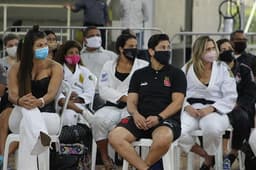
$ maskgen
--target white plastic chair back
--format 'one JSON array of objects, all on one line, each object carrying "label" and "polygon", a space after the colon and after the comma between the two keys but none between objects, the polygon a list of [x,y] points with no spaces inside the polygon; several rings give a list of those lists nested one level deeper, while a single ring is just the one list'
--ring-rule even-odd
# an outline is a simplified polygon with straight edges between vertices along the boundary
[{"label": "white plastic chair back", "polygon": [[[63,124],[63,113],[67,108],[68,103],[72,92],[72,89],[68,82],[67,82],[64,80],[62,80],[62,83],[60,88],[57,94],[55,102],[55,106],[56,112],[57,110],[60,115],[61,119],[59,131],[57,135],[55,136],[59,136],[61,132]],[[59,96],[61,93],[65,95],[65,101],[63,107],[60,109],[59,110],[58,102],[57,100]]]}]

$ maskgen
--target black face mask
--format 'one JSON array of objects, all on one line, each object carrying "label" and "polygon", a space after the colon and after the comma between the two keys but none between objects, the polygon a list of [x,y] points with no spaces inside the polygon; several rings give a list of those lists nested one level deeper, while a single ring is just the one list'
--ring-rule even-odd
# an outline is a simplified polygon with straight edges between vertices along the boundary
[{"label": "black face mask", "polygon": [[247,46],[247,43],[244,41],[237,41],[239,42],[234,42],[234,49],[235,53],[239,54],[243,52],[243,50],[244,52]]},{"label": "black face mask", "polygon": [[219,54],[219,60],[222,61],[229,63],[233,61],[235,59],[233,54],[233,50],[225,50],[227,51],[223,51],[223,52]]},{"label": "black face mask", "polygon": [[168,65],[169,63],[170,58],[171,56],[171,52],[169,51],[155,51],[155,56],[154,56],[157,61],[161,64],[164,65]]},{"label": "black face mask", "polygon": [[137,48],[127,48],[125,49],[124,49],[123,53],[126,58],[133,61],[133,59],[134,61],[137,55],[138,55],[138,51]]}]

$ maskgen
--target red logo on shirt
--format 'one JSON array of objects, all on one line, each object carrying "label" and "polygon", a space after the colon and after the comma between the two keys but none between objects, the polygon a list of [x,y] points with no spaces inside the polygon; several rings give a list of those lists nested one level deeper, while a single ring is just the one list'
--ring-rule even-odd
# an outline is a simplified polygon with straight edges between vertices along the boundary
[{"label": "red logo on shirt", "polygon": [[128,118],[123,118],[121,121],[122,124],[128,124],[129,120]]},{"label": "red logo on shirt", "polygon": [[169,77],[165,76],[164,79],[164,86],[169,87],[171,87],[171,83]]}]

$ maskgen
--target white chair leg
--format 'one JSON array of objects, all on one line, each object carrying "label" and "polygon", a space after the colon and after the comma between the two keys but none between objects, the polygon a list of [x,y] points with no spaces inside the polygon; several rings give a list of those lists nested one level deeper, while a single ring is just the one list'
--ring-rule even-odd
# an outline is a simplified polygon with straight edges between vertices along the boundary
[{"label": "white chair leg", "polygon": [[194,153],[190,152],[188,152],[187,157],[187,170],[193,170],[193,163]]},{"label": "white chair leg", "polygon": [[163,165],[164,170],[173,170],[175,169],[172,169],[172,165],[174,164],[174,151],[172,146],[171,146],[165,155],[162,157]]},{"label": "white chair leg", "polygon": [[238,153],[239,165],[239,169],[241,170],[245,170],[244,162],[245,160],[245,154],[241,151],[239,149]]},{"label": "white chair leg", "polygon": [[39,169],[42,170],[49,170],[50,168],[50,151],[49,149],[45,151],[39,155],[38,156]]},{"label": "white chair leg", "polygon": [[173,144],[172,142],[170,154],[170,169],[173,170],[179,170],[180,166],[180,159],[179,161],[180,157],[180,151],[178,146],[178,142],[176,140]]},{"label": "white chair leg", "polygon": [[122,170],[128,170],[129,162],[128,164],[128,160],[127,162],[124,158],[123,161],[123,165]]},{"label": "white chair leg", "polygon": [[180,168],[180,154],[181,156],[180,151],[181,153],[179,146],[178,148],[178,143],[174,148],[175,150],[175,154],[174,152],[175,156],[173,167],[174,170],[179,170]]},{"label": "white chair leg", "polygon": [[221,138],[220,143],[217,149],[217,152],[215,156],[215,170],[222,170],[223,168],[223,145],[222,136]]},{"label": "white chair leg", "polygon": [[96,164],[97,149],[97,145],[95,140],[93,138],[92,140],[92,147],[91,162],[91,170],[95,170]]},{"label": "white chair leg", "polygon": [[3,169],[3,170],[7,170],[8,163],[9,149],[11,143],[17,141],[18,143],[19,139],[19,135],[17,134],[9,134],[7,137],[5,144],[4,154]]}]

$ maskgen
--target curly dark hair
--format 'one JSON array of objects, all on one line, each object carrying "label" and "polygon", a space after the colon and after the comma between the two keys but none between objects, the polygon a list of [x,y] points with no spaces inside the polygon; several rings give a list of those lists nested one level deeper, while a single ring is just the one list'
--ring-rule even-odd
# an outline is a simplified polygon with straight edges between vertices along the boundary
[{"label": "curly dark hair", "polygon": [[[69,40],[67,41],[58,48],[60,49],[58,49],[56,54],[53,59],[54,60],[62,65],[65,63],[66,63],[65,58],[67,51],[72,48],[77,48],[79,51],[80,52],[82,48],[79,42],[73,40]],[[79,61],[79,64],[81,64],[81,61]]]}]

